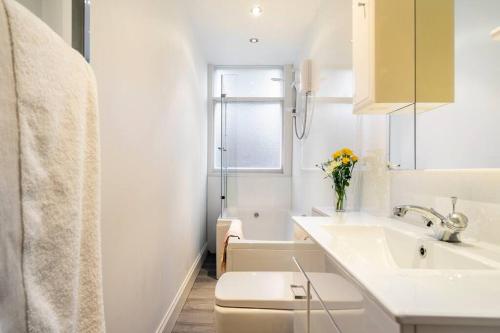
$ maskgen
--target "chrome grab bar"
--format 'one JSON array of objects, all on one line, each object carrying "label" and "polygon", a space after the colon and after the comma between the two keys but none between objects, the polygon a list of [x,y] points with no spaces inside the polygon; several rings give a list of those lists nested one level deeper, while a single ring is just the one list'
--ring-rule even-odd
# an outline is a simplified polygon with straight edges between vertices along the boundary
[{"label": "chrome grab bar", "polygon": [[[311,288],[313,289],[319,302],[327,314],[333,326],[334,326],[338,333],[342,333],[341,329],[340,329],[325,303],[321,298],[318,292],[305,271],[294,256],[292,256],[292,259],[299,270],[306,279],[307,281],[307,292],[306,296],[307,302],[307,333],[311,332],[310,331],[310,310],[311,312],[310,302],[312,297],[311,292]],[[303,289],[304,289],[304,286],[297,286]]]}]

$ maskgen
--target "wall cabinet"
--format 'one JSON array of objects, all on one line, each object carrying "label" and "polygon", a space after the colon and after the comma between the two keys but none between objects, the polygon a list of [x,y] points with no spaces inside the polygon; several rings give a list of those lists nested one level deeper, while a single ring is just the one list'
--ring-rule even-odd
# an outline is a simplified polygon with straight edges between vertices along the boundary
[{"label": "wall cabinet", "polygon": [[353,0],[353,56],[354,86],[354,114],[386,114],[419,102],[429,105],[453,102],[453,38],[453,0],[434,1],[430,0]]},{"label": "wall cabinet", "polygon": [[416,93],[416,108],[417,112],[429,111],[442,105],[454,102],[455,72],[455,43],[454,0],[415,0],[415,5],[416,29],[415,33],[416,81],[415,89]]}]

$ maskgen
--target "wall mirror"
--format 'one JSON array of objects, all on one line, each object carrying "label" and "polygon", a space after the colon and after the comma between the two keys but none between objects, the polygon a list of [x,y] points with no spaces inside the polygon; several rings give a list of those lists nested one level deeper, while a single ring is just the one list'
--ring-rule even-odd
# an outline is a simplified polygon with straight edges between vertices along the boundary
[{"label": "wall mirror", "polygon": [[388,168],[395,170],[405,170],[414,169],[416,161],[415,156],[415,105],[413,104],[392,113],[388,117],[389,146],[388,149]]},{"label": "wall mirror", "polygon": [[416,103],[412,106],[389,115],[389,155],[391,163],[402,169],[445,169],[500,168],[500,41],[495,33],[500,25],[500,0],[415,0],[416,15],[415,26],[415,87]]},{"label": "wall mirror", "polygon": [[42,20],[48,25],[66,41],[70,45],[84,56],[90,62],[90,0],[16,0],[21,4],[28,9]]}]

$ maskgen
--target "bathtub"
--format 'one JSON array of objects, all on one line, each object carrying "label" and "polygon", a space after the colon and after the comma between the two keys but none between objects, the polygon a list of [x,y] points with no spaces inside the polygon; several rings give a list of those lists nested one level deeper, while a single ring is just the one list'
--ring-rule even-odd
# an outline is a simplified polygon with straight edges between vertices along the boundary
[{"label": "bathtub", "polygon": [[287,211],[276,210],[242,209],[227,209],[224,217],[220,217],[217,221],[216,239],[217,276],[220,277],[220,265],[224,248],[224,238],[232,222],[237,219],[242,221],[243,239],[230,238],[226,251],[226,271],[297,271],[291,256],[297,257],[301,263],[304,263],[306,270],[315,271],[325,271],[325,261],[324,252],[313,242],[305,238],[305,234],[294,225],[291,218],[292,214]]}]

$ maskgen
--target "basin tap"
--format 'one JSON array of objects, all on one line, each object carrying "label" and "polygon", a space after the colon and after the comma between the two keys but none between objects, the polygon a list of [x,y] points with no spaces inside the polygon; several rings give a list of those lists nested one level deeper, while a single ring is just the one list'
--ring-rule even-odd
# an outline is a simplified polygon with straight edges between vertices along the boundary
[{"label": "basin tap", "polygon": [[468,222],[468,218],[462,213],[456,212],[455,208],[457,201],[457,197],[451,197],[453,210],[452,213],[445,217],[432,208],[428,208],[412,205],[403,205],[394,207],[393,212],[394,216],[403,217],[409,212],[415,213],[421,216],[426,224],[427,227],[432,227],[438,239],[442,241],[455,243],[460,242],[459,234],[467,228]]}]

